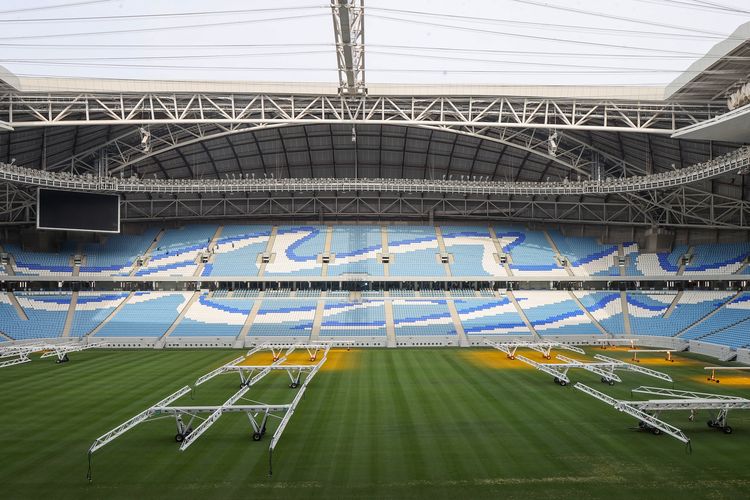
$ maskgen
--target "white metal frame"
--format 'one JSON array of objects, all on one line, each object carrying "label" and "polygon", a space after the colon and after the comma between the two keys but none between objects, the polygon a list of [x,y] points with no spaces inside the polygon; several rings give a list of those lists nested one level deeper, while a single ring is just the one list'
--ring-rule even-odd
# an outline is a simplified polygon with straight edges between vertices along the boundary
[{"label": "white metal frame", "polygon": [[588,362],[574,359],[559,354],[555,357],[563,363],[540,363],[521,355],[515,356],[518,360],[554,377],[554,382],[561,386],[565,386],[570,383],[568,373],[570,369],[582,369],[600,375],[602,383],[612,385],[616,382],[623,382],[614,371],[621,370],[635,372],[670,382],[672,382],[672,378],[667,374],[635,365],[612,358],[600,355],[595,355],[596,362]]},{"label": "white metal frame", "polygon": [[24,344],[16,344],[9,346],[0,347],[0,359],[11,357],[15,359],[10,360],[0,361],[0,368],[17,365],[31,361],[30,355],[34,353],[43,352],[40,358],[57,357],[56,364],[64,363],[69,361],[68,354],[74,352],[78,352],[94,348],[109,347],[109,342],[83,343],[46,343],[33,342]]},{"label": "white metal frame", "polygon": [[639,419],[639,429],[647,430],[656,435],[664,433],[669,435],[689,446],[690,440],[683,431],[660,419],[658,414],[665,411],[690,411],[689,419],[693,421],[695,417],[695,412],[701,410],[718,411],[716,417],[706,421],[709,427],[718,429],[726,434],[730,434],[734,431],[727,423],[727,416],[730,409],[750,410],[750,399],[740,397],[646,386],[642,386],[632,390],[633,393],[659,396],[664,398],[641,401],[626,401],[618,400],[578,382],[574,387],[612,406],[616,409]]},{"label": "white metal frame", "polygon": [[750,370],[750,366],[740,366],[735,367],[729,366],[709,366],[704,368],[704,370],[711,370],[711,375],[706,380],[717,383],[720,383],[720,381],[716,376],[716,371],[745,371]]},{"label": "white metal frame", "polygon": [[543,357],[548,360],[551,359],[551,351],[554,349],[562,349],[582,354],[586,354],[582,349],[573,345],[559,342],[526,342],[522,341],[514,342],[494,342],[485,339],[484,343],[505,353],[510,360],[515,359],[517,348],[527,348],[542,353]]},{"label": "white metal frame", "polygon": [[666,353],[665,360],[670,362],[674,362],[672,355],[673,352],[678,352],[678,350],[672,349],[631,349],[627,351],[633,354],[631,360],[634,362],[641,362],[637,357],[638,353]]},{"label": "white metal frame", "polygon": [[[326,361],[330,346],[314,344],[294,344],[276,345],[264,344],[251,349],[245,356],[241,356],[198,378],[193,387],[185,386],[157,403],[96,439],[88,451],[89,466],[88,479],[92,480],[92,454],[122,435],[129,430],[144,422],[165,417],[173,417],[176,423],[177,433],[174,438],[180,445],[179,451],[184,451],[202,435],[225,413],[238,412],[245,413],[253,430],[252,437],[253,441],[260,441],[264,435],[269,418],[278,418],[280,422],[272,437],[269,447],[269,474],[272,474],[272,454],[285,428],[301,399],[309,383]],[[205,406],[188,405],[170,406],[174,402],[193,391],[199,386],[218,375],[231,372],[239,372],[241,381],[240,388],[221,405]],[[290,404],[266,404],[248,400],[249,404],[242,403],[250,389],[271,372],[281,370],[286,371],[291,379],[290,388],[299,390]],[[312,361],[316,360],[318,352],[323,351],[322,357],[313,365],[285,365],[288,355],[296,349],[306,349]],[[275,358],[271,365],[240,365],[247,357],[262,351],[270,351]],[[277,356],[282,350],[286,351],[283,356]],[[193,429],[195,421],[201,422]],[[307,374],[302,381],[302,374]]]}]

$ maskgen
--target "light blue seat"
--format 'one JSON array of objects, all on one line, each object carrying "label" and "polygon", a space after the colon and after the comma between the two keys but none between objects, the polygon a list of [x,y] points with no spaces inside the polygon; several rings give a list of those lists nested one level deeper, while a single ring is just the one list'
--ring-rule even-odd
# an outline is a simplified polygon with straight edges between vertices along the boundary
[{"label": "light blue seat", "polygon": [[506,335],[532,335],[518,313],[515,307],[507,297],[501,297],[492,299],[459,299],[454,301],[457,312],[465,333],[470,337],[475,336],[489,337]]},{"label": "light blue seat", "polygon": [[540,336],[563,335],[601,335],[600,331],[585,313],[571,297],[567,291],[541,291],[521,292],[513,292],[519,305],[536,331]]},{"label": "light blue seat", "polygon": [[392,300],[394,328],[396,336],[455,336],[456,332],[454,323],[445,300],[415,300]]},{"label": "light blue seat", "polygon": [[59,337],[63,332],[71,298],[71,293],[16,293],[16,299],[28,318],[24,320],[18,314],[6,293],[0,293],[0,330],[15,340],[27,340]]},{"label": "light blue seat", "polygon": [[238,298],[220,298],[214,297],[210,298],[205,294],[201,294],[188,310],[185,315],[169,337],[205,337],[212,336],[236,337],[240,332],[246,321],[248,315],[253,307],[254,301],[250,299]]},{"label": "light blue seat", "polygon": [[181,309],[188,302],[191,293],[183,292],[136,292],[123,306],[114,317],[97,332],[96,337],[161,337],[175,321]]},{"label": "light blue seat", "polygon": [[726,292],[685,292],[668,318],[664,317],[677,292],[654,293],[634,292],[627,292],[627,299],[632,335],[669,336],[674,336],[686,329],[719,307],[732,296]]},{"label": "light blue seat", "polygon": [[382,276],[384,272],[383,264],[376,259],[376,253],[382,253],[382,231],[380,226],[334,226],[331,243],[331,252],[335,257],[328,267],[328,276],[338,276],[344,274],[365,274],[375,276]]},{"label": "light blue seat", "polygon": [[438,261],[439,248],[435,228],[431,226],[389,226],[388,231],[389,252],[393,257],[389,264],[389,272],[391,276],[445,276],[444,265]]},{"label": "light blue seat", "polygon": [[266,250],[272,227],[268,225],[225,225],[220,236],[216,242],[216,246],[212,262],[205,264],[202,274],[204,276],[257,276],[259,271],[258,256]]},{"label": "light blue seat", "polygon": [[125,292],[79,292],[70,333],[70,337],[79,337],[87,335],[104,321],[129,294]]},{"label": "light blue seat", "polygon": [[602,292],[577,291],[575,294],[585,308],[607,332],[616,336],[621,336],[625,334],[624,321],[624,316],[622,312],[621,297],[619,292],[604,291]]},{"label": "light blue seat", "polygon": [[279,226],[272,251],[274,255],[274,260],[266,266],[265,276],[272,277],[311,276],[320,276],[322,271],[322,262],[319,257],[324,253],[327,227],[318,225],[308,225],[304,226]]},{"label": "light blue seat", "polygon": [[311,333],[318,300],[300,299],[264,299],[256,315],[247,336],[256,337],[280,336],[309,338]]},{"label": "light blue seat", "polygon": [[497,261],[495,257],[497,250],[491,237],[489,230],[486,226],[470,226],[442,225],[441,231],[444,244],[447,252],[453,255],[453,260],[450,264],[451,276],[488,276],[507,275],[504,269]]},{"label": "light blue seat", "polygon": [[320,337],[336,337],[347,336],[351,337],[378,336],[386,337],[385,313],[383,301],[368,300],[358,303],[354,303],[346,301],[327,301],[324,307],[320,333]]}]

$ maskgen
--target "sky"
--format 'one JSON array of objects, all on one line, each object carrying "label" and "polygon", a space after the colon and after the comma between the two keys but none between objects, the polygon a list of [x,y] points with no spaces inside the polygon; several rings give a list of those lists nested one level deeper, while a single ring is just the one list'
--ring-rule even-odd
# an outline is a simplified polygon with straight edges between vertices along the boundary
[{"label": "sky", "polygon": [[[746,0],[427,0],[365,0],[366,79],[368,83],[452,83],[542,85],[666,85],[740,25],[750,20],[750,3]],[[330,2],[323,0],[276,0],[272,2],[237,0],[5,0],[0,3],[0,64],[18,75],[181,80],[238,80],[288,82],[337,82]]]}]

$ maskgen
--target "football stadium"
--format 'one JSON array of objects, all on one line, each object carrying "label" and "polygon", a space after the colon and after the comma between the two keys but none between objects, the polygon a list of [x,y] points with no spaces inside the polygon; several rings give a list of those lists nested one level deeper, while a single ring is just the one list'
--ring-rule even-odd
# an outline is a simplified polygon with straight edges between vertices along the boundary
[{"label": "football stadium", "polygon": [[2,399],[0,489],[4,498],[543,498],[747,498],[750,485],[750,8],[743,0],[534,1],[418,2],[335,0],[328,2],[185,2],[14,0],[0,6],[0,392]]}]

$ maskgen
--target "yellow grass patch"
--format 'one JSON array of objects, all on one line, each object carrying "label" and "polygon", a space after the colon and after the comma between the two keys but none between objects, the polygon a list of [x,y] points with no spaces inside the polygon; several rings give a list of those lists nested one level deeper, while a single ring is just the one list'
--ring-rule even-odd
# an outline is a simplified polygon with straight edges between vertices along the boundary
[{"label": "yellow grass patch", "polygon": [[[508,359],[506,354],[496,349],[471,349],[459,351],[460,355],[471,363],[484,368],[507,369],[533,369],[528,365],[518,360],[512,360]],[[523,355],[535,360],[544,361],[541,353],[533,352],[523,352]],[[517,353],[521,354],[520,348]]]},{"label": "yellow grass patch", "polygon": [[344,348],[338,348],[329,350],[326,362],[322,367],[321,370],[326,371],[336,371],[353,370],[359,367],[360,364],[359,359],[362,351],[351,349],[353,350],[348,351]]},{"label": "yellow grass patch", "polygon": [[706,371],[705,375],[701,376],[700,375],[691,377],[691,380],[711,386],[739,387],[744,388],[750,388],[750,375],[744,374],[732,374],[728,372],[721,371],[716,373],[716,377],[721,382],[718,384],[714,381],[707,380],[710,376],[710,371]]}]

